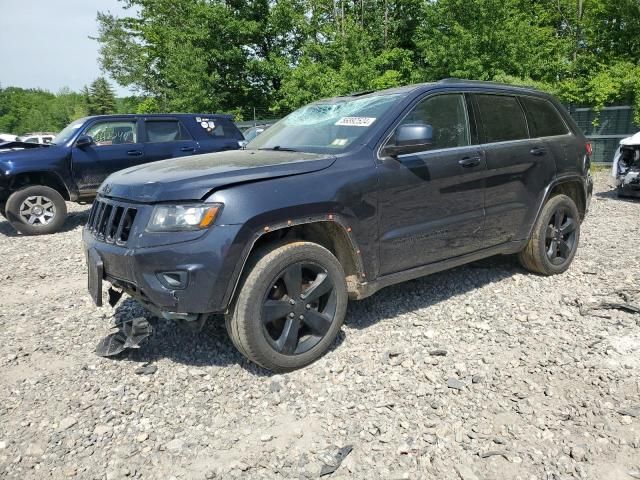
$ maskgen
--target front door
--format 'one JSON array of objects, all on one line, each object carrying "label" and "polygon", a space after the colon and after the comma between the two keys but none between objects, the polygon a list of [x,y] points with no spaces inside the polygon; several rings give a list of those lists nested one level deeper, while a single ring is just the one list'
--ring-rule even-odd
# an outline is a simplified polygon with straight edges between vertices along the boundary
[{"label": "front door", "polygon": [[92,195],[109,174],[144,162],[144,149],[138,138],[137,123],[135,119],[124,119],[120,120],[99,120],[89,125],[81,134],[91,136],[95,143],[81,148],[73,146],[71,160],[73,177],[79,190],[80,195]]},{"label": "front door", "polygon": [[[475,251],[481,248],[484,219],[484,192],[486,165],[483,152],[476,146],[471,133],[467,106],[464,94],[439,94],[420,100],[398,124],[427,124],[433,128],[433,144],[424,151],[402,155],[395,158],[384,158],[378,166],[380,183],[379,200],[380,257],[380,274],[385,275]],[[395,141],[392,134],[390,141]]]}]

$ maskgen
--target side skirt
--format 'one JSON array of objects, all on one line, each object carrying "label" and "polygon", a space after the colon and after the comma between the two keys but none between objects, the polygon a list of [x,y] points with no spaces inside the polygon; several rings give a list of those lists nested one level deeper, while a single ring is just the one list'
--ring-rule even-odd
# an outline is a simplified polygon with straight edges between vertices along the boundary
[{"label": "side skirt", "polygon": [[422,266],[399,272],[383,276],[371,282],[359,283],[355,292],[350,292],[350,299],[357,300],[367,298],[383,288],[400,283],[449,269],[499,254],[514,254],[519,252],[525,247],[527,240],[509,242],[505,243],[471,253],[443,260]]}]

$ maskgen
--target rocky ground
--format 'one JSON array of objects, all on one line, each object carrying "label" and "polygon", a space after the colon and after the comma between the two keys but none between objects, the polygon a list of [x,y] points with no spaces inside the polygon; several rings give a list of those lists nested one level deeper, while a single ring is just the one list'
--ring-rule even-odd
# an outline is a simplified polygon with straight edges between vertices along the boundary
[{"label": "rocky ground", "polygon": [[285,375],[272,375],[245,361],[233,348],[221,323],[211,323],[199,334],[188,333],[167,322],[155,322],[157,333],[143,347],[114,359],[102,359],[93,354],[97,341],[111,331],[114,320],[148,314],[129,299],[116,308],[94,308],[85,289],[85,268],[80,239],[88,208],[71,205],[72,214],[63,233],[46,237],[19,237],[1,220],[0,229],[0,477],[13,479],[76,478],[98,479],[145,478],[318,478],[323,468],[327,478],[485,480],[640,479],[640,315],[618,309],[593,309],[603,302],[640,302],[640,202],[618,200],[610,190],[609,179],[603,172],[598,177],[591,213],[583,227],[580,251],[571,269],[562,276],[544,278],[525,272],[512,257],[495,258],[383,290],[371,298],[350,304],[345,325],[333,349],[313,366]]}]

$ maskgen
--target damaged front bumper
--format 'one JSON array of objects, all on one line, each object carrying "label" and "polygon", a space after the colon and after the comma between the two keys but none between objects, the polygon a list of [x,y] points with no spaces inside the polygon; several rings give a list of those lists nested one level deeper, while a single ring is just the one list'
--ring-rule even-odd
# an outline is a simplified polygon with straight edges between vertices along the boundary
[{"label": "damaged front bumper", "polygon": [[619,196],[635,197],[640,198],[640,134],[638,134],[622,141],[613,161],[612,176],[615,178]]},{"label": "damaged front bumper", "polygon": [[[116,289],[127,293],[155,314],[171,319],[196,320],[200,315],[224,311],[226,307],[223,301],[230,277],[229,252],[241,226],[216,226],[202,237],[186,242],[143,248],[129,248],[102,241],[85,228],[83,235],[90,278],[89,287],[91,292],[91,277],[95,276],[98,282],[107,281]],[[94,286],[92,294],[97,305],[101,302],[95,297],[101,294],[101,288]],[[110,290],[110,296],[118,294]]]},{"label": "damaged front bumper", "polygon": [[620,196],[635,197],[640,198],[640,168],[638,169],[629,171],[625,174],[618,177],[618,193]]}]

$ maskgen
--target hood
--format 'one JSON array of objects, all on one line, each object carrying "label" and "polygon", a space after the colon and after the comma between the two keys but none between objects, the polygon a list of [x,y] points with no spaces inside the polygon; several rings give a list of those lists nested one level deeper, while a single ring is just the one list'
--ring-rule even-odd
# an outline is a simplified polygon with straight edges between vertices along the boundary
[{"label": "hood", "polygon": [[312,172],[327,168],[336,160],[331,155],[281,151],[235,150],[166,160],[130,168],[115,173],[108,177],[99,189],[99,193],[106,196],[126,199],[142,202],[182,201],[201,200],[211,191],[229,185]]},{"label": "hood", "polygon": [[49,147],[51,144],[44,144],[25,142],[16,140],[12,141],[0,141],[0,150],[11,149],[29,149],[36,148]]},{"label": "hood", "polygon": [[[55,145],[24,144],[31,146],[23,149],[19,147],[4,149],[4,144],[0,144],[0,162],[13,168],[18,168],[28,162],[46,162],[58,160],[65,157],[68,153],[68,149]],[[13,144],[14,142],[9,142]]]},{"label": "hood", "polygon": [[620,145],[627,146],[640,146],[640,132],[639,132],[634,135],[630,137],[628,137],[620,141]]}]

